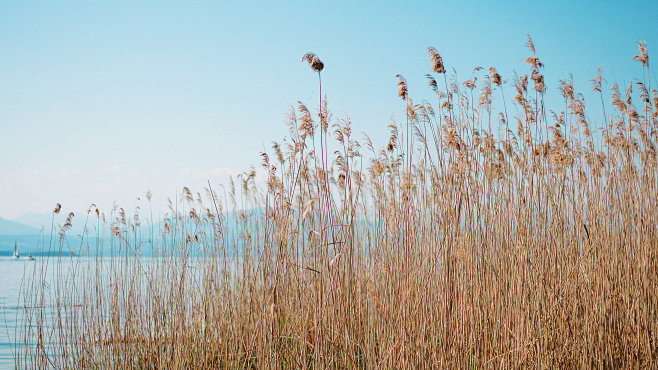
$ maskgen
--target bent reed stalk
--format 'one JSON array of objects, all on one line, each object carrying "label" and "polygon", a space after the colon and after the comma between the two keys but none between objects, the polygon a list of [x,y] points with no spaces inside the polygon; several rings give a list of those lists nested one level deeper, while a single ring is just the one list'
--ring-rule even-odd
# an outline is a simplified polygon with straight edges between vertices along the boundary
[{"label": "bent reed stalk", "polygon": [[[601,137],[592,136],[583,98],[568,79],[559,83],[564,106],[553,114],[544,106],[545,80],[533,42],[528,37],[530,75],[514,76],[512,85],[515,95],[500,114],[499,135],[492,131],[492,113],[498,108],[491,90],[507,85],[495,69],[476,68],[463,84],[447,79],[443,60],[435,48],[428,48],[433,74],[444,74],[445,89],[428,73],[438,105],[412,103],[405,80],[399,75],[400,96],[405,102],[406,115],[401,138],[397,125],[390,125],[390,139],[384,149],[376,149],[368,137],[361,143],[352,137],[350,118],[334,119],[321,95],[317,118],[302,102],[290,110],[287,142],[273,145],[274,160],[262,153],[267,179],[265,188],[259,188],[254,171],[237,176],[222,196],[209,186],[204,197],[185,188],[181,202],[176,201],[165,218],[141,227],[138,213],[132,219],[117,208],[108,217],[91,207],[88,219],[106,239],[87,240],[81,247],[96,258],[80,259],[61,271],[55,286],[45,286],[45,267],[34,276],[25,295],[24,342],[28,344],[16,356],[17,367],[214,368],[378,368],[657,367],[658,357],[658,171],[655,145],[658,138],[658,92],[645,86],[644,78],[650,76],[646,44],[639,43],[643,80],[631,84],[624,95],[614,83],[607,112],[600,73],[593,81],[594,92],[600,93],[606,119]],[[303,58],[319,76],[324,65],[314,53]],[[111,243],[113,256],[102,256],[100,245]],[[320,127],[320,154],[315,150],[318,122]],[[154,257],[141,256],[147,248]]]}]

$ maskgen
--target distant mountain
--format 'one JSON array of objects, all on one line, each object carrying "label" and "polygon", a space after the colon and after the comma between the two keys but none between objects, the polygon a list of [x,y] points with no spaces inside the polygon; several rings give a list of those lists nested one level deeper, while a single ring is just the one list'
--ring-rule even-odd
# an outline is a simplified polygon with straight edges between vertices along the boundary
[{"label": "distant mountain", "polygon": [[45,213],[41,214],[35,213],[28,213],[21,216],[14,218],[13,221],[26,225],[28,225],[39,230],[44,229],[44,231],[49,230],[52,222],[52,213]]},{"label": "distant mountain", "polygon": [[[151,255],[162,246],[161,240],[164,224],[161,217],[156,217],[153,225],[143,219],[141,226],[123,235],[129,239],[130,246],[117,249],[119,242],[110,232],[112,224],[108,223],[100,226],[104,232],[103,236],[96,236],[97,221],[94,215],[87,220],[87,214],[77,214],[73,219],[73,228],[67,231],[63,239],[58,233],[61,226],[65,221],[67,215],[62,213],[55,215],[54,220],[52,213],[37,214],[33,213],[21,216],[11,221],[0,218],[0,258],[11,256],[16,243],[21,257],[30,253],[34,256],[55,255],[61,254],[68,257],[72,251],[77,256],[95,255],[99,252],[106,256],[122,253],[138,253],[147,256]],[[239,249],[243,242],[241,234],[245,225],[237,222],[239,216],[233,211],[223,212],[222,232],[229,248],[235,248]],[[192,220],[185,218],[185,233],[200,235],[204,233],[212,238],[215,230],[208,223],[194,224]],[[258,218],[263,216],[264,208],[244,210],[247,215]],[[169,215],[167,221],[169,226],[181,230],[182,224]],[[80,231],[84,228],[85,221],[88,221],[89,234],[84,234]],[[174,239],[167,239],[176,243],[181,241],[180,234]],[[246,228],[256,226],[252,224]],[[172,247],[170,242],[168,248]]]},{"label": "distant mountain", "polygon": [[39,233],[39,229],[19,222],[4,219],[0,217],[0,235],[34,235]]},{"label": "distant mountain", "polygon": [[[49,235],[53,226],[55,227],[54,233],[58,233],[59,227],[65,223],[68,213],[61,212],[60,214],[55,214],[53,219],[53,213],[28,213],[15,218],[12,220],[24,224],[35,228],[39,231],[43,228],[44,234]],[[66,233],[69,235],[77,235],[83,233],[86,214],[81,218],[82,214],[78,213],[74,213],[75,215],[72,220],[72,228]]]},{"label": "distant mountain", "polygon": [[[60,229],[65,222],[68,215],[67,211],[58,214],[48,213],[28,213],[15,218],[12,220],[6,220],[0,219],[0,236],[4,235],[8,236],[17,235],[38,235],[42,232],[43,236],[58,235]],[[110,219],[106,224],[99,224],[95,215],[89,215],[85,212],[74,212],[71,228],[66,231],[66,235],[70,237],[82,236],[87,237],[98,235],[98,227],[108,237],[112,226]],[[141,219],[141,225],[135,231],[143,237],[148,237],[152,234],[157,237],[163,228],[162,216],[155,216],[152,226],[148,220]],[[236,215],[234,211],[226,211],[222,214],[226,221],[223,226],[227,232],[236,228],[235,223]],[[261,216],[264,211],[262,208],[256,208],[243,211],[253,215]],[[2,222],[8,223],[5,228]],[[169,225],[172,224],[170,215]],[[87,232],[84,232],[85,228],[86,223]]]},{"label": "distant mountain", "polygon": [[[45,235],[56,234],[65,223],[69,212],[62,212],[58,214],[48,213],[28,213],[20,216],[13,219],[15,222],[30,226],[37,229],[36,235],[41,229]],[[100,227],[107,234],[111,228],[110,221],[104,225],[99,225],[95,214],[89,215],[85,212],[75,212],[71,222],[71,227],[65,234],[69,236],[86,235],[98,235],[97,227]],[[140,231],[146,233],[150,228],[148,222],[142,220],[142,225]],[[158,231],[161,226],[161,221],[156,219],[153,231]],[[85,233],[85,225],[86,223],[87,232]]]}]

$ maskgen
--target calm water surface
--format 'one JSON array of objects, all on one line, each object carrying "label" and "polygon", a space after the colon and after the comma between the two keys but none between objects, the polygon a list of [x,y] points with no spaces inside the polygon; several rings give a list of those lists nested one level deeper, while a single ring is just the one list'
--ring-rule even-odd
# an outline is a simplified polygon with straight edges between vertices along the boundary
[{"label": "calm water surface", "polygon": [[[45,285],[46,297],[42,306],[54,307],[54,302],[48,300],[54,300],[54,290],[56,286],[72,286],[71,270],[77,271],[75,280],[79,282],[73,286],[81,286],[80,282],[85,280],[83,271],[94,271],[93,267],[100,261],[102,267],[102,275],[107,276],[107,268],[114,262],[117,266],[126,261],[119,257],[106,257],[100,260],[93,257],[80,257],[50,258],[37,256],[35,261],[14,260],[10,257],[2,256],[0,260],[0,369],[11,369],[15,367],[15,359],[17,353],[25,356],[24,330],[25,322],[25,296],[30,297],[29,305],[41,304],[30,289],[33,281],[38,281],[43,278]],[[198,283],[201,273],[204,259],[190,258],[187,268],[191,281]],[[155,257],[143,257],[138,259],[143,272],[163,263],[163,258]],[[49,325],[51,313],[56,310],[47,309],[43,310],[45,323],[44,328],[46,332],[50,332],[51,325]],[[34,348],[37,342],[34,336],[28,341],[27,346]],[[59,302],[65,305],[75,304],[80,302]],[[47,340],[44,344],[47,352],[49,347]],[[21,367],[25,367],[25,360],[21,360]],[[142,278],[146,279],[147,274],[143,274]],[[236,260],[232,260],[229,265],[233,264]]]},{"label": "calm water surface", "polygon": [[22,304],[19,301],[24,277],[32,275],[37,264],[33,261],[14,260],[9,257],[0,257],[0,369],[10,369],[14,367],[14,357],[13,353],[22,346],[17,342],[21,342],[17,328],[21,326],[23,310],[18,307]]},{"label": "calm water surface", "polygon": [[[10,257],[0,257],[0,369],[10,369],[15,367],[15,360],[17,353],[25,355],[25,346],[24,333],[26,305],[24,301],[26,296],[31,297],[29,306],[34,305],[35,296],[29,292],[33,281],[42,279],[45,283],[46,297],[43,302],[43,306],[53,306],[53,302],[49,302],[50,293],[58,280],[66,284],[70,282],[69,272],[74,268],[79,268],[81,262],[85,261],[90,262],[91,258],[84,257],[66,258],[58,258],[36,257],[36,261],[15,260]],[[47,309],[43,310],[45,323],[44,327],[46,331],[53,326],[49,324],[51,314],[54,310]],[[36,339],[33,335],[26,345],[36,347]],[[44,343],[47,351],[49,342]],[[20,367],[25,367],[24,359]]]}]

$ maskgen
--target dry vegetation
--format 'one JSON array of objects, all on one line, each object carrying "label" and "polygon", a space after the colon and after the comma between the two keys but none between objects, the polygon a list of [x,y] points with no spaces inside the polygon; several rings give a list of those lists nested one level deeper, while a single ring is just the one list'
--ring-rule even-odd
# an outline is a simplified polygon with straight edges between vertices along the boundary
[{"label": "dry vegetation", "polygon": [[[47,266],[38,272],[26,297],[25,341],[38,343],[17,353],[17,366],[108,368],[376,368],[657,367],[658,357],[658,165],[655,145],[658,138],[658,93],[650,88],[648,54],[643,42],[635,59],[643,76],[621,91],[616,83],[606,88],[600,75],[592,80],[605,125],[600,136],[591,133],[583,98],[568,80],[558,82],[564,105],[551,112],[543,105],[547,86],[532,41],[528,38],[527,74],[505,80],[493,69],[475,68],[471,80],[452,81],[437,50],[428,47],[432,74],[426,75],[437,100],[433,103],[413,104],[404,78],[398,75],[398,95],[406,104],[406,120],[390,127],[390,139],[380,151],[367,137],[360,143],[353,138],[349,118],[335,119],[322,99],[317,112],[300,103],[289,112],[289,138],[262,157],[268,183],[258,186],[253,172],[239,176],[223,191],[209,187],[204,196],[185,190],[183,199],[158,228],[126,215],[120,208],[107,217],[92,208],[88,220],[98,228],[111,230],[113,248],[125,257],[77,259],[54,286],[41,285]],[[302,58],[320,78],[324,65],[313,53]],[[161,259],[140,257],[147,247]],[[516,93],[506,102],[502,86]],[[91,238],[88,249],[104,241]],[[50,269],[63,265],[52,259]]]}]

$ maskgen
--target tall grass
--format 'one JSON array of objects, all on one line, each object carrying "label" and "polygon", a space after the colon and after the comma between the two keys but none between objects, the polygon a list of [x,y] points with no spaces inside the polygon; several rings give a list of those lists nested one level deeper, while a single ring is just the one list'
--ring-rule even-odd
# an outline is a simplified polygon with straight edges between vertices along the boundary
[{"label": "tall grass", "polygon": [[[640,42],[637,59],[643,76],[622,92],[616,83],[608,90],[600,74],[592,80],[594,92],[600,95],[604,129],[600,138],[592,135],[584,100],[568,79],[558,82],[564,106],[546,107],[543,67],[528,37],[527,73],[504,81],[495,68],[475,69],[472,77],[460,84],[448,75],[438,50],[428,47],[431,71],[426,77],[437,98],[435,103],[414,104],[404,78],[398,75],[398,92],[406,107],[405,122],[389,126],[390,138],[380,150],[367,137],[360,142],[354,139],[349,118],[334,118],[323,98],[317,111],[300,103],[289,112],[288,139],[262,155],[267,184],[259,187],[253,171],[237,177],[224,192],[209,186],[203,196],[184,189],[183,199],[172,208],[158,229],[116,209],[107,217],[91,207],[89,219],[100,230],[109,229],[116,256],[74,260],[53,287],[44,285],[44,273],[36,274],[27,295],[24,342],[39,341],[16,354],[17,366],[179,368],[343,368],[656,367],[658,359],[658,171],[655,145],[658,138],[658,93],[648,85],[649,67],[646,45]],[[324,65],[314,53],[303,56],[319,78]],[[502,89],[510,86],[516,94],[508,101]],[[89,253],[104,241],[97,239],[89,241]],[[146,248],[158,258],[141,257]]]}]

